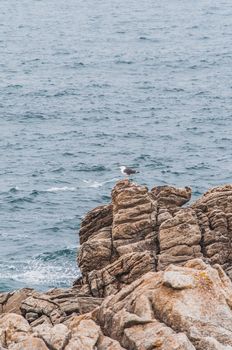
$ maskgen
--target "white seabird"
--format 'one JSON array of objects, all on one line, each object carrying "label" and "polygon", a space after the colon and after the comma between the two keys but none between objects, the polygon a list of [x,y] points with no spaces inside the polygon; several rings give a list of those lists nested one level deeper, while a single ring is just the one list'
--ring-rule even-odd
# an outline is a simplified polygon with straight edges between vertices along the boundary
[{"label": "white seabird", "polygon": [[124,175],[129,176],[133,174],[139,173],[140,172],[129,167],[124,166],[120,166],[121,173]]}]

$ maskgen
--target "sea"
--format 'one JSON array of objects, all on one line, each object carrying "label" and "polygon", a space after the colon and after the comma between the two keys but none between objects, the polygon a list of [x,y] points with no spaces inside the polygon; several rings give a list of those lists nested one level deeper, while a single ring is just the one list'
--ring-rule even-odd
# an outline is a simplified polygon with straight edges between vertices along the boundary
[{"label": "sea", "polygon": [[120,164],[134,167],[141,172],[135,176],[132,181],[152,187],[169,184],[179,187],[190,186],[193,192],[193,201],[211,187],[232,182],[231,170],[232,94],[232,0],[142,0],[55,0],[0,0],[0,288],[1,292],[30,287],[43,291],[51,288],[71,286],[80,273],[76,260],[79,248],[78,230],[82,219],[87,212],[95,207],[109,202],[112,187],[122,176],[119,170]]}]

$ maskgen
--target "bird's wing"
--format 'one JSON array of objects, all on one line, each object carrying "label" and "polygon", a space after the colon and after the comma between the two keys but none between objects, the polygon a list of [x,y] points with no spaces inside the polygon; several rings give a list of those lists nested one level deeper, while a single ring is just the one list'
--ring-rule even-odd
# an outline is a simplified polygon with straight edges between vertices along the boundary
[{"label": "bird's wing", "polygon": [[125,171],[128,175],[135,174],[136,172],[134,169],[130,168],[126,168]]}]

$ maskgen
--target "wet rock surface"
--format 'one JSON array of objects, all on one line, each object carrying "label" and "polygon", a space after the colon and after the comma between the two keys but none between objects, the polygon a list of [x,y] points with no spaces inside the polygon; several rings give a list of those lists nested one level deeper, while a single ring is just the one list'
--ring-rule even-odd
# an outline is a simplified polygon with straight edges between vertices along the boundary
[{"label": "wet rock surface", "polygon": [[0,349],[27,350],[39,349],[66,350],[78,349],[89,350],[153,350],[193,350],[232,350],[232,248],[232,185],[227,185],[211,189],[191,205],[186,205],[191,197],[191,189],[168,186],[154,187],[151,191],[128,180],[122,180],[117,183],[112,191],[112,200],[110,204],[96,208],[88,213],[81,224],[80,235],[81,246],[78,257],[78,263],[83,275],[68,289],[52,289],[45,293],[41,293],[29,288],[7,293],[0,294]]}]

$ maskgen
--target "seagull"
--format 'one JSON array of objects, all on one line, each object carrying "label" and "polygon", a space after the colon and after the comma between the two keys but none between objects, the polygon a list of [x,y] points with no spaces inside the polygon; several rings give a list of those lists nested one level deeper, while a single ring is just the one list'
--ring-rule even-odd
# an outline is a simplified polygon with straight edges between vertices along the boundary
[{"label": "seagull", "polygon": [[124,166],[120,166],[121,173],[124,175],[129,176],[133,174],[139,173],[140,172],[129,167]]}]

